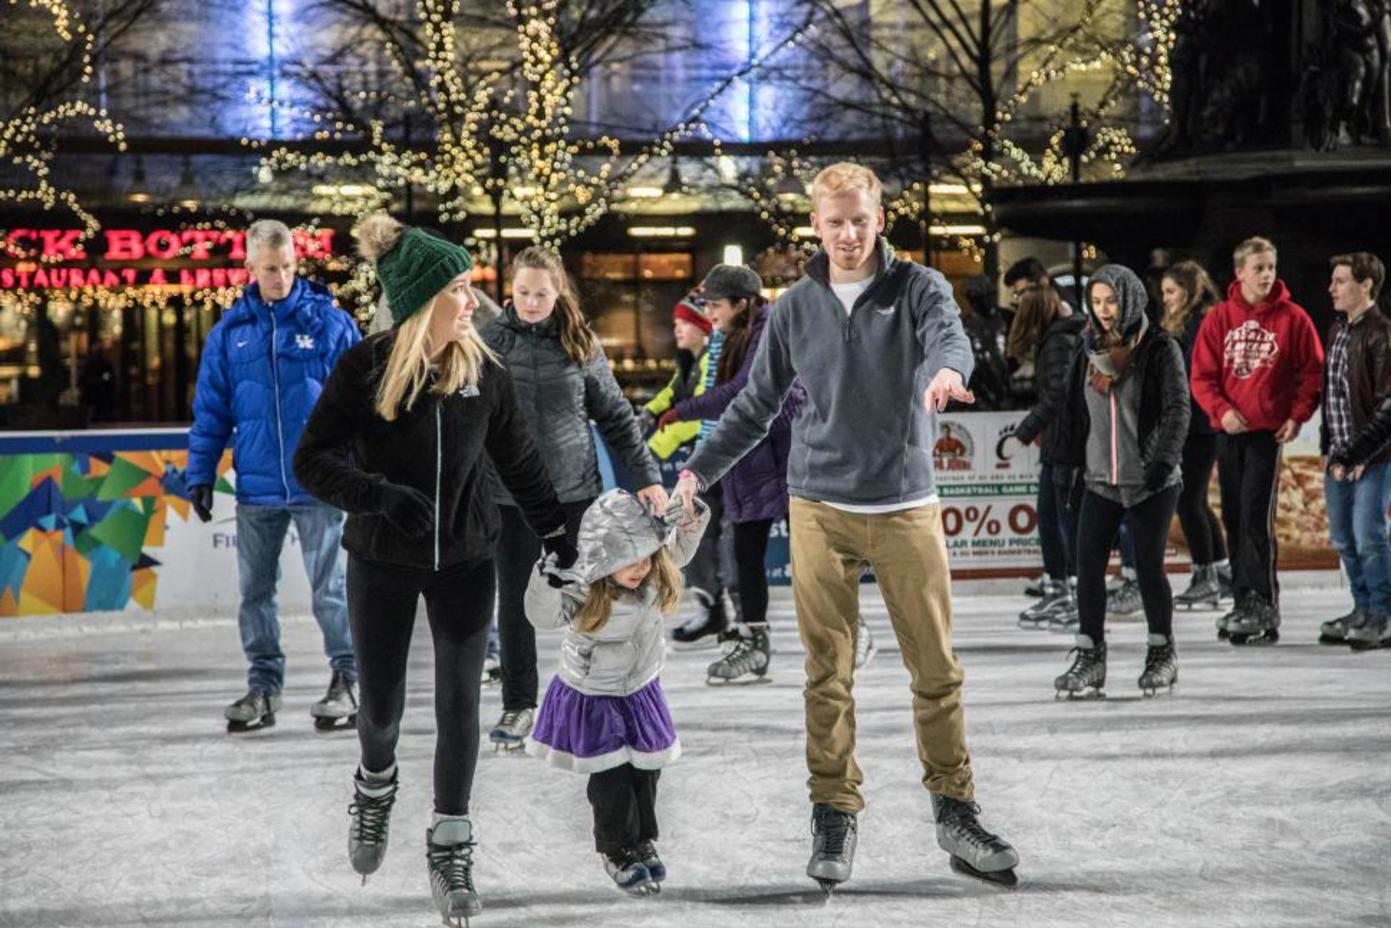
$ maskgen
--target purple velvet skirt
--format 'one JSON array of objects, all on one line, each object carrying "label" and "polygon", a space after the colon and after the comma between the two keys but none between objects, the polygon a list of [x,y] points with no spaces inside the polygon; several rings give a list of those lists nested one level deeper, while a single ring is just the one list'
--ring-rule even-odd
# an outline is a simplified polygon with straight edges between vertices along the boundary
[{"label": "purple velvet skirt", "polygon": [[552,679],[543,698],[527,748],[528,752],[544,758],[554,766],[580,773],[594,773],[628,764],[640,769],[659,769],[679,758],[681,747],[658,679],[625,697],[582,694],[557,676]]}]

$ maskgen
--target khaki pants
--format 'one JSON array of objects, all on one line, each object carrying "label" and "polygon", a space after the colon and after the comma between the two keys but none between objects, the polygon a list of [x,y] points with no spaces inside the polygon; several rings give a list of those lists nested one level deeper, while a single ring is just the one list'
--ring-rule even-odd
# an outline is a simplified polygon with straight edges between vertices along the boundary
[{"label": "khaki pants", "polygon": [[859,611],[859,583],[865,562],[874,569],[909,674],[918,752],[924,771],[923,783],[930,792],[968,801],[974,797],[970,760],[965,743],[961,689],[964,675],[951,644],[952,614],[949,571],[939,505],[930,505],[898,513],[870,515],[847,513],[818,502],[793,498],[789,509],[794,599],[800,636],[806,651],[805,702],[810,799],[846,812],[859,813],[864,804],[859,788],[864,778],[853,757],[855,738],[853,686],[854,638]]}]

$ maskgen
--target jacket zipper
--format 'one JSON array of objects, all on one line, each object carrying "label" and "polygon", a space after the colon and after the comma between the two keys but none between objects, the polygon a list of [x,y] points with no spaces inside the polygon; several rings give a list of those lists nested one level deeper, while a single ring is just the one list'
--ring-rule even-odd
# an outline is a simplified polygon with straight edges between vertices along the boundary
[{"label": "jacket zipper", "polygon": [[1114,386],[1108,393],[1111,423],[1110,432],[1111,485],[1118,485],[1118,449],[1115,390]]},{"label": "jacket zipper", "polygon": [[272,369],[276,411],[279,466],[287,505],[291,502],[291,494],[284,466],[284,450],[283,427],[278,372],[278,329],[275,316],[275,304],[269,304],[272,324]]},{"label": "jacket zipper", "polygon": [[442,437],[441,410],[443,403],[443,397],[436,404],[435,414],[436,434],[436,465],[434,531],[434,568],[437,572],[440,567],[440,509],[442,458]]}]

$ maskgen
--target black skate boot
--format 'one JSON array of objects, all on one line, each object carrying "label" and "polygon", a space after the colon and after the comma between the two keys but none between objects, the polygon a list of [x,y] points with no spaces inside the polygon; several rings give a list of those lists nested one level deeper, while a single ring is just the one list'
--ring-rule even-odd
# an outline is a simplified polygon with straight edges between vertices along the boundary
[{"label": "black skate boot", "polygon": [[1138,686],[1144,696],[1151,697],[1161,691],[1172,692],[1172,687],[1177,681],[1177,659],[1172,637],[1152,634],[1148,636],[1148,644],[1144,669],[1138,680]]},{"label": "black skate boot", "polygon": [[1391,624],[1386,616],[1375,616],[1364,614],[1361,622],[1351,626],[1347,633],[1347,642],[1352,651],[1361,651],[1391,647]]},{"label": "black skate boot", "polygon": [[1256,597],[1250,592],[1240,594],[1236,597],[1233,608],[1216,620],[1217,640],[1229,640],[1233,622],[1250,612],[1253,607]]},{"label": "black skate boot", "polygon": [[357,681],[338,671],[334,671],[327,691],[324,697],[312,705],[310,710],[316,730],[329,731],[355,728],[358,705],[357,690]]},{"label": "black skate boot", "polygon": [[1019,627],[1027,629],[1047,628],[1050,617],[1054,612],[1067,607],[1073,600],[1072,592],[1066,580],[1059,581],[1048,577],[1043,583],[1043,593],[1038,602],[1031,605],[1019,614],[1018,623]]},{"label": "black skate boot", "polygon": [[732,649],[725,656],[708,666],[706,683],[717,686],[753,684],[771,682],[766,675],[770,659],[769,633],[766,626],[742,627]]},{"label": "black skate boot", "polygon": [[697,614],[672,633],[673,645],[679,650],[694,650],[718,646],[719,636],[728,630],[730,622],[723,593],[718,591],[713,595],[702,589],[695,588],[692,592],[697,601]]},{"label": "black skate boot", "polygon": [[1064,603],[1048,615],[1047,627],[1049,631],[1075,634],[1080,626],[1080,619],[1074,594],[1070,593],[1068,601]]},{"label": "black skate boot", "polygon": [[1113,621],[1132,621],[1144,617],[1144,605],[1138,581],[1128,577],[1118,588],[1108,593],[1105,614],[1107,619]]},{"label": "black skate boot", "polygon": [[504,710],[496,726],[490,731],[489,738],[495,746],[495,752],[500,750],[509,752],[522,750],[525,746],[525,742],[534,724],[535,709],[531,708]]},{"label": "black skate boot", "polygon": [[1346,645],[1348,641],[1348,630],[1361,621],[1362,613],[1359,609],[1355,608],[1347,614],[1321,623],[1319,643],[1324,644]]},{"label": "black skate boot", "polygon": [[388,846],[389,820],[398,789],[398,772],[394,770],[388,780],[367,779],[360,769],[354,775],[354,799],[349,808],[351,819],[348,840],[348,853],[353,870],[361,875],[364,886],[368,876],[378,870],[384,858]]},{"label": "black skate boot", "polygon": [[253,687],[242,697],[224,709],[228,733],[241,733],[275,726],[275,712],[281,708],[283,702],[279,693],[272,693]]},{"label": "black skate boot", "polygon": [[659,884],[667,877],[667,868],[659,856],[654,842],[650,839],[641,842],[633,848],[634,856],[641,861],[646,868],[653,881]]},{"label": "black skate boot", "polygon": [[807,875],[818,882],[827,900],[836,886],[848,880],[851,876],[857,840],[857,821],[854,815],[817,802],[813,807],[811,826],[813,838],[813,849],[807,868]]},{"label": "black skate boot", "polygon": [[628,894],[639,897],[657,894],[661,889],[643,862],[639,859],[635,850],[627,849],[616,855],[601,854],[606,872],[618,887]]},{"label": "black skate boot", "polygon": [[1106,655],[1107,647],[1105,641],[1094,643],[1088,635],[1078,634],[1075,639],[1076,645],[1070,653],[1073,657],[1073,663],[1067,671],[1055,679],[1055,699],[1095,696],[1103,698],[1106,673]]},{"label": "black skate boot", "polygon": [[1278,642],[1281,617],[1277,606],[1252,593],[1247,611],[1239,615],[1229,623],[1228,630],[1230,641],[1233,645],[1261,644],[1273,644]]},{"label": "black skate boot", "polygon": [[1036,598],[1042,597],[1045,593],[1045,585],[1049,578],[1046,572],[1025,587],[1024,594],[1029,597]]},{"label": "black skate boot", "polygon": [[1233,574],[1230,563],[1222,565],[1215,565],[1219,587],[1219,597],[1224,600],[1232,600],[1236,599]]},{"label": "black skate boot", "polygon": [[1016,887],[1018,880],[1014,870],[1020,860],[1018,854],[1008,842],[983,828],[977,817],[981,809],[975,803],[935,794],[932,798],[938,846],[951,855],[950,864],[955,872],[1008,888]]},{"label": "black skate boot", "polygon": [[1216,568],[1212,565],[1195,565],[1189,588],[1173,597],[1174,605],[1190,610],[1197,607],[1216,609],[1220,606],[1221,593]]},{"label": "black skate boot", "polygon": [[482,904],[473,884],[472,873],[472,854],[476,844],[470,819],[466,817],[449,817],[427,830],[427,860],[432,896],[446,925],[467,927],[469,919],[482,911]]}]

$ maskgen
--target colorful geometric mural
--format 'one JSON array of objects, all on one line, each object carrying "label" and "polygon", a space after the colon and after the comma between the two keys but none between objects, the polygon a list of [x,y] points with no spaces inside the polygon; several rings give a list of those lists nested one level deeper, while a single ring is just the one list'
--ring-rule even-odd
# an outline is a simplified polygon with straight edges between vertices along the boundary
[{"label": "colorful geometric mural", "polygon": [[[128,433],[116,439],[91,433],[81,436],[7,436],[0,440],[0,616],[9,616],[124,609],[133,603],[147,609],[154,609],[167,519],[189,520],[191,510],[182,476],[187,463],[186,432],[138,436]],[[220,464],[219,492],[234,493],[228,477],[232,457],[228,452]],[[54,449],[17,454],[6,451],[48,445]],[[172,448],[131,447],[115,451],[111,446],[176,445]]]}]

